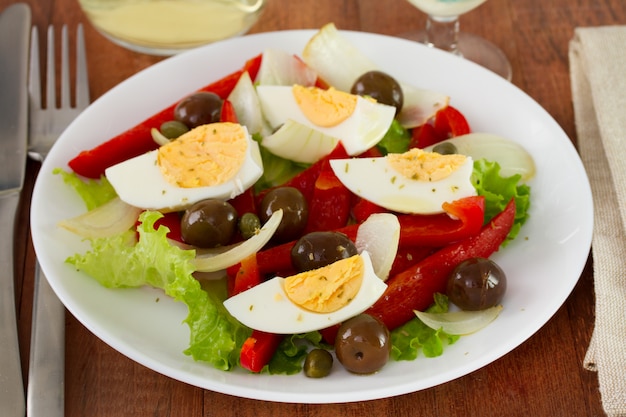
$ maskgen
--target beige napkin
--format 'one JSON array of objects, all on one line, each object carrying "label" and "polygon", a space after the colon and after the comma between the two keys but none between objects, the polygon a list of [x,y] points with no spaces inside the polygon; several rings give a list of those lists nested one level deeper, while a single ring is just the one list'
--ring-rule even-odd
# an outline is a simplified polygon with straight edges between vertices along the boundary
[{"label": "beige napkin", "polygon": [[590,180],[593,194],[595,215],[592,248],[594,263],[594,280],[596,300],[596,315],[593,336],[583,364],[589,370],[597,371],[603,407],[609,417],[626,416],[626,234],[625,230],[626,220],[626,26],[609,26],[590,28],[578,28],[570,44],[569,58],[573,100],[579,151]]}]

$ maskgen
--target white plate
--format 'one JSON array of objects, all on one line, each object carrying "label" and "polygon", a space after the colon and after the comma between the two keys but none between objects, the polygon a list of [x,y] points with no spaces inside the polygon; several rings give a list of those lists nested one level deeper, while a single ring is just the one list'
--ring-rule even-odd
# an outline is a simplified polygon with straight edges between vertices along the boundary
[{"label": "white plate", "polygon": [[460,377],[491,363],[520,345],[547,322],[567,298],[579,277],[589,253],[592,230],[592,198],[584,168],[571,142],[554,120],[535,102],[524,93],[503,79],[467,61],[405,40],[372,34],[351,32],[343,33],[385,70],[403,82],[450,94],[452,103],[466,115],[473,129],[503,135],[521,143],[534,157],[538,173],[530,184],[532,188],[531,218],[524,227],[519,238],[494,257],[508,274],[509,284],[502,313],[496,321],[480,332],[463,338],[445,351],[443,356],[432,359],[421,356],[415,361],[391,362],[378,374],[365,377],[351,375],[336,364],[331,375],[323,380],[309,379],[302,374],[291,376],[252,375],[240,370],[231,372],[218,371],[183,354],[188,342],[188,327],[182,322],[188,312],[183,304],[174,302],[153,289],[108,290],[63,262],[67,257],[88,248],[85,243],[56,227],[57,221],[84,211],[82,202],[51,170],[64,166],[80,151],[89,148],[132,126],[197,89],[241,67],[245,61],[269,47],[280,48],[298,54],[315,31],[287,31],[248,36],[210,45],[166,60],[128,79],[97,100],[66,130],[44,163],[37,181],[32,202],[32,233],[37,256],[53,288],[69,311],[91,331],[118,351],[149,368],[175,379],[214,391],[250,398],[284,402],[311,403],[348,402],[381,398],[425,389]]}]

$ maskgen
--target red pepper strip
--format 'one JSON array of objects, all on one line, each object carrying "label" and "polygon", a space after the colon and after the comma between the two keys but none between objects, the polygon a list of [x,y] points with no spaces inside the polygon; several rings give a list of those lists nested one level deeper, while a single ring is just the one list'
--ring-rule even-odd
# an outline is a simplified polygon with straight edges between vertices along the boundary
[{"label": "red pepper strip", "polygon": [[317,179],[315,185],[308,209],[308,218],[305,233],[337,229],[346,225],[350,214],[352,194],[337,177],[329,164],[326,164]]},{"label": "red pepper strip", "polygon": [[460,199],[453,202],[443,204],[443,208],[447,213],[432,215],[399,215],[398,219],[401,227],[400,232],[400,241],[399,246],[422,246],[441,247],[453,242],[458,241],[477,234],[481,229],[484,223],[484,196],[473,196]]},{"label": "red pepper strip", "polygon": [[513,224],[515,213],[515,203],[512,199],[504,210],[483,227],[479,234],[456,243],[447,246],[434,253],[412,267],[394,276],[387,281],[388,286],[382,297],[365,312],[382,320],[390,331],[415,317],[413,310],[424,310],[432,304],[435,292],[445,293],[448,276],[459,263],[467,259],[475,257],[482,257],[487,258],[498,249],[508,234]]},{"label": "red pepper strip", "polygon": [[470,128],[466,119],[462,113],[452,106],[448,106],[438,111],[435,117],[434,128],[437,134],[442,140],[470,133]]},{"label": "red pepper strip", "polygon": [[448,137],[440,137],[431,123],[426,123],[421,126],[414,128],[411,133],[412,138],[409,144],[409,149],[418,148],[422,149],[437,143],[447,138]]},{"label": "red pepper strip", "polygon": [[244,368],[256,373],[260,373],[264,366],[268,364],[285,335],[262,332],[263,331],[253,330],[252,335],[243,343],[240,355],[240,365]]},{"label": "red pepper strip", "polygon": [[229,100],[225,99],[223,102],[220,114],[220,121],[225,122],[238,123],[238,119],[233,105]]},{"label": "red pepper strip", "polygon": [[[104,173],[105,169],[116,164],[154,149],[158,146],[153,140],[150,132],[151,128],[160,128],[161,124],[173,119],[173,112],[177,102],[150,117],[137,125],[91,149],[82,151],[68,163],[70,168],[79,175],[89,178],[99,179]],[[223,78],[200,89],[199,91],[210,91],[218,94],[221,98],[225,99],[236,84],[244,70],[258,72],[261,57],[257,56],[247,62],[244,68],[228,75]]]},{"label": "red pepper strip", "polygon": [[378,213],[384,213],[389,211],[384,208],[379,206],[374,203],[360,197],[352,206],[352,215],[354,219],[357,223],[361,223],[367,219],[370,215]]},{"label": "red pepper strip", "polygon": [[235,209],[237,212],[239,217],[246,213],[256,213],[256,202],[253,189],[250,188],[228,201]]},{"label": "red pepper strip", "polygon": [[407,269],[421,261],[441,248],[437,248],[424,246],[418,246],[416,247],[399,247],[391,269],[389,273],[389,277],[392,277]]},{"label": "red pepper strip", "polygon": [[[328,165],[328,161],[334,159],[344,159],[349,157],[342,144],[338,143],[331,153],[313,164],[309,167],[296,175],[292,179],[277,187],[284,187],[288,186],[296,188],[301,191],[307,202],[310,202],[312,197],[315,186],[315,182],[326,165]],[[259,203],[265,195],[270,189],[267,189],[260,192],[257,197]]]},{"label": "red pepper strip", "polygon": [[231,268],[227,272],[229,277],[233,284],[229,286],[229,297],[236,295],[253,287],[261,283],[262,281],[257,262],[256,253],[254,253],[243,259],[238,266],[236,271],[233,275]]}]

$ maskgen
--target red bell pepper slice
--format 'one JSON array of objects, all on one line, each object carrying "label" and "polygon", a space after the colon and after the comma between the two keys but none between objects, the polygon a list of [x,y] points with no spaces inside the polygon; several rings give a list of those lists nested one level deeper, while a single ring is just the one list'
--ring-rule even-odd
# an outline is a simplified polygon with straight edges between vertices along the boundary
[{"label": "red bell pepper slice", "polygon": [[[297,174],[285,183],[277,187],[282,187],[286,186],[293,187],[301,191],[307,202],[311,201],[315,187],[315,182],[324,168],[324,167],[328,165],[328,161],[334,159],[342,159],[349,158],[349,156],[341,143],[338,143],[331,153],[313,164],[303,171]],[[258,195],[259,202],[263,197],[270,189],[262,190]]]},{"label": "red bell pepper slice", "polygon": [[256,373],[261,372],[264,366],[268,364],[284,337],[284,335],[263,332],[257,330],[253,330],[252,335],[248,337],[242,346],[240,354],[240,365],[244,368]]},{"label": "red bell pepper slice", "polygon": [[307,226],[306,225],[305,233],[317,231],[324,231],[336,229],[345,226],[350,215],[352,194],[337,177],[328,162],[323,168],[315,183],[313,194],[309,202]]},{"label": "red bell pepper slice", "polygon": [[233,284],[229,286],[229,296],[233,296],[254,287],[262,282],[262,278],[258,268],[256,253],[253,254],[243,259],[239,264],[234,273],[229,273],[229,277]]},{"label": "red bell pepper slice", "polygon": [[223,102],[220,114],[220,121],[225,122],[238,123],[238,119],[233,105],[229,100],[225,99]]},{"label": "red bell pepper slice", "polygon": [[422,125],[413,129],[411,133],[411,139],[409,143],[409,149],[416,148],[422,149],[435,144],[445,139],[445,137],[439,136],[435,130],[434,126],[430,123],[426,123]]},{"label": "red bell pepper slice", "polygon": [[464,198],[451,202],[442,204],[446,213],[433,215],[399,215],[398,219],[401,227],[400,234],[400,247],[419,246],[441,247],[453,242],[458,241],[477,234],[481,229],[484,223],[484,214],[485,206],[483,196],[473,196]]},{"label": "red bell pepper slice", "polygon": [[434,125],[434,129],[436,133],[442,140],[470,133],[470,127],[464,115],[457,109],[451,106],[448,106],[438,111],[435,117]]},{"label": "red bell pepper slice", "polygon": [[[106,168],[157,148],[157,144],[153,140],[150,132],[152,128],[159,128],[163,122],[173,120],[173,112],[177,102],[141,122],[137,125],[91,149],[82,151],[68,163],[70,168],[79,175],[89,178],[99,179],[103,174]],[[202,88],[197,91],[209,91],[217,94],[224,99],[229,95],[243,72],[247,70],[251,77],[257,73],[261,58],[260,54],[247,62],[244,68],[230,74],[221,79]]]},{"label": "red bell pepper slice", "polygon": [[377,302],[365,312],[380,319],[391,331],[415,317],[413,310],[423,310],[433,303],[434,292],[445,293],[448,276],[460,262],[475,257],[482,257],[487,258],[498,249],[507,236],[513,224],[515,215],[515,203],[512,199],[503,211],[496,216],[486,225],[482,229],[479,234],[461,241],[448,245],[406,270],[390,278],[387,282],[388,286],[385,292]]},{"label": "red bell pepper slice", "polygon": [[352,206],[352,215],[354,219],[357,223],[361,223],[367,219],[370,215],[378,213],[383,213],[388,212],[388,210],[368,200],[362,198],[358,198],[356,202]]}]

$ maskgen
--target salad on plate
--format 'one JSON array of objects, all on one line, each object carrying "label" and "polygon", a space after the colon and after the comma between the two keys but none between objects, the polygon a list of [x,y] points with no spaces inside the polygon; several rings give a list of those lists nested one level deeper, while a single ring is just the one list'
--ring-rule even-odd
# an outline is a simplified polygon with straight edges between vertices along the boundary
[{"label": "salad on plate", "polygon": [[389,360],[414,360],[418,355],[437,356],[460,336],[478,331],[498,317],[506,289],[506,272],[488,257],[517,237],[528,216],[531,188],[525,183],[535,174],[534,160],[520,145],[497,135],[471,131],[470,123],[446,95],[399,82],[379,69],[329,23],[311,38],[299,56],[272,49],[248,60],[241,69],[191,94],[125,132],[93,148],[81,151],[69,163],[70,170],[55,170],[82,196],[88,210],[79,216],[61,221],[60,226],[90,241],[91,249],[68,258],[66,262],[110,288],[152,286],[187,306],[190,338],[185,354],[223,370],[243,368],[256,373],[327,375],[335,358],[351,373],[368,374],[378,372]]}]

